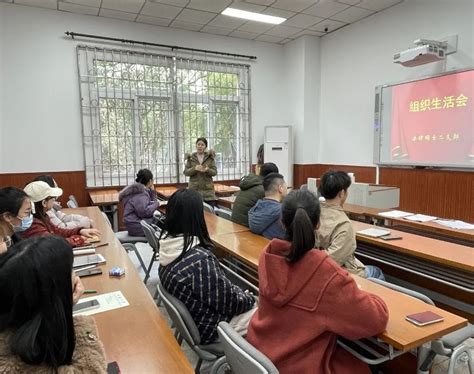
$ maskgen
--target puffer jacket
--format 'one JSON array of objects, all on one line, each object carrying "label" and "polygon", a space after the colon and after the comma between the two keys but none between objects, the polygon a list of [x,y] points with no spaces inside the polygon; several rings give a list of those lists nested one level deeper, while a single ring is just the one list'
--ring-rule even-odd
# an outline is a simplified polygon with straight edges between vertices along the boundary
[{"label": "puffer jacket", "polygon": [[249,227],[252,232],[256,234],[261,235],[268,239],[272,239],[277,238],[282,239],[286,239],[286,232],[281,222],[281,213],[282,205],[280,202],[270,199],[264,198],[259,200],[255,206],[250,209],[248,213]]},{"label": "puffer jacket", "polygon": [[[215,162],[215,153],[212,149],[208,151],[204,152],[204,158],[202,164],[199,161],[196,152],[190,154],[186,154],[185,158],[186,162],[184,173],[184,175],[189,177],[189,181],[188,188],[196,190],[200,193],[204,201],[213,201],[217,200],[214,190],[214,186],[212,177],[217,175],[217,168]],[[209,169],[205,172],[200,172],[194,168],[199,165],[207,166]]]},{"label": "puffer jacket", "polygon": [[265,196],[262,183],[263,179],[260,175],[250,174],[241,179],[239,186],[241,191],[237,195],[232,210],[232,221],[242,225],[248,226],[248,212],[257,202],[257,201]]},{"label": "puffer jacket", "polygon": [[152,223],[154,211],[158,209],[159,203],[157,200],[157,196],[156,191],[146,188],[142,183],[135,183],[124,188],[119,194],[119,201],[123,202],[124,206],[124,223],[130,235],[135,236],[144,236],[140,221],[144,220],[148,223]]}]

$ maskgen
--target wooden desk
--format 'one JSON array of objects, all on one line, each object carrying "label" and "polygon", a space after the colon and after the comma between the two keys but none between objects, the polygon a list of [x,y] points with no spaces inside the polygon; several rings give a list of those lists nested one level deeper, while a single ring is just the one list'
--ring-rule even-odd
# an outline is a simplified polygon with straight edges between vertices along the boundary
[{"label": "wooden desk", "polygon": [[[423,258],[442,265],[448,266],[467,271],[474,272],[474,253],[472,248],[456,244],[395,230],[390,228],[389,230],[393,235],[402,237],[402,240],[385,241],[381,239],[364,236],[356,233],[357,242],[368,243],[380,247],[408,254],[415,257]],[[355,232],[368,228],[372,228],[375,226],[357,221],[351,221]]]},{"label": "wooden desk", "polygon": [[177,187],[169,186],[158,186],[154,188],[156,189],[155,190],[160,197],[166,200],[168,200],[178,189]]},{"label": "wooden desk", "polygon": [[206,222],[209,233],[211,238],[216,235],[249,231],[248,227],[235,223],[221,217],[219,217],[213,214],[208,212],[204,212]]},{"label": "wooden desk", "polygon": [[[431,341],[467,325],[467,320],[461,317],[398,292],[391,290],[362,278],[353,276],[362,289],[379,296],[385,301],[389,309],[389,322],[386,330],[378,336],[381,340],[399,350],[405,352]],[[260,254],[269,241],[263,237],[259,236],[248,231],[211,236],[212,241],[219,247],[223,249],[236,258],[257,269]],[[413,325],[405,320],[406,315],[428,310],[432,311],[444,317],[443,322],[423,327]]]},{"label": "wooden desk", "polygon": [[109,189],[105,190],[89,190],[89,195],[90,199],[95,206],[104,206],[109,205],[118,204],[119,200],[119,193],[117,190],[113,189]]},{"label": "wooden desk", "polygon": [[234,195],[232,196],[222,197],[218,197],[217,203],[219,204],[217,205],[223,206],[227,208],[232,210],[233,206],[234,202],[235,204],[236,196]]},{"label": "wooden desk", "polygon": [[[85,288],[98,290],[99,294],[120,290],[128,301],[130,306],[94,315],[105,350],[107,362],[117,361],[123,373],[193,373],[194,371],[177,342],[165,318],[161,315],[150,294],[138,275],[126,252],[118,241],[97,207],[67,209],[74,213],[86,215],[94,220],[94,224],[102,233],[102,242],[108,242],[107,246],[98,248],[97,252],[103,254],[108,263],[101,266],[104,273],[99,276],[86,277],[82,279]],[[121,278],[113,278],[108,276],[108,270],[114,266],[119,266],[125,268],[126,274]]]},{"label": "wooden desk", "polygon": [[366,221],[372,219],[385,223],[386,226],[394,226],[398,227],[402,226],[400,229],[410,231],[409,228],[417,234],[432,237],[443,240],[455,239],[459,239],[458,241],[454,240],[456,242],[472,247],[474,247],[474,230],[462,230],[446,227],[434,222],[416,222],[407,220],[403,218],[389,218],[379,214],[390,210],[386,209],[373,208],[350,204],[344,204],[343,208],[348,215],[354,218],[362,216]]},{"label": "wooden desk", "polygon": [[240,188],[235,186],[229,186],[221,184],[214,184],[214,186],[215,194],[218,196],[227,196],[232,195],[240,191]]},{"label": "wooden desk", "polygon": [[[467,325],[466,319],[421,301],[357,276],[352,275],[362,290],[378,295],[385,301],[389,310],[390,318],[386,330],[379,336],[383,341],[404,352],[436,339]],[[444,321],[427,326],[419,327],[405,320],[405,317],[410,314],[417,313],[423,311],[431,311],[444,317]]]}]

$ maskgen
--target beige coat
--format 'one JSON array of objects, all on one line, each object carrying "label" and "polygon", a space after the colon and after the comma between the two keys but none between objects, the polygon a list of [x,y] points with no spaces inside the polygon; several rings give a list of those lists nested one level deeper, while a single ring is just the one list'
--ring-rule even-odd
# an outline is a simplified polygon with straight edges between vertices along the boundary
[{"label": "beige coat", "polygon": [[356,249],[356,241],[355,234],[349,219],[343,210],[341,206],[332,205],[322,202],[321,205],[321,212],[320,227],[316,232],[316,243],[315,247],[324,249],[333,260],[343,267],[350,273],[365,277],[365,266],[355,257],[354,253]]},{"label": "beige coat", "polygon": [[[92,317],[79,316],[74,318],[74,323],[76,339],[76,344],[72,359],[71,365],[62,366],[58,368],[58,374],[100,373],[107,373],[107,364],[103,347],[98,337],[97,327]],[[14,356],[10,351],[9,344],[9,339],[12,334],[7,331],[0,333],[0,374],[13,373],[26,373],[49,374],[53,372],[52,368],[42,365],[35,366],[24,363],[18,356]]]}]

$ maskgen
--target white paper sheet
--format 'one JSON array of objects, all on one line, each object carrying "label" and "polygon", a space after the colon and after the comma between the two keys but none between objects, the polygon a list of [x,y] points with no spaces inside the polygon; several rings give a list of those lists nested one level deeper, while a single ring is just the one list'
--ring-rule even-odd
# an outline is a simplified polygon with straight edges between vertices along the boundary
[{"label": "white paper sheet", "polygon": [[116,291],[114,292],[108,293],[82,298],[79,301],[79,303],[84,302],[95,299],[99,302],[100,305],[99,308],[88,310],[83,312],[73,313],[73,315],[91,315],[112,310],[128,306],[130,305],[124,296],[121,291]]},{"label": "white paper sheet", "polygon": [[459,220],[436,220],[435,222],[441,225],[451,228],[455,229],[459,229],[474,230],[474,224],[470,224]]},{"label": "white paper sheet", "polygon": [[360,234],[372,237],[379,237],[383,236],[391,234],[390,233],[390,231],[386,230],[379,229],[375,228],[368,228],[368,229],[357,231],[358,234]]},{"label": "white paper sheet", "polygon": [[410,215],[412,216],[403,217],[407,220],[421,222],[427,222],[432,221],[437,219],[437,217],[426,215],[420,214]]},{"label": "white paper sheet", "polygon": [[397,210],[390,210],[392,211],[382,212],[378,214],[380,215],[389,218],[401,218],[413,215],[413,213]]}]

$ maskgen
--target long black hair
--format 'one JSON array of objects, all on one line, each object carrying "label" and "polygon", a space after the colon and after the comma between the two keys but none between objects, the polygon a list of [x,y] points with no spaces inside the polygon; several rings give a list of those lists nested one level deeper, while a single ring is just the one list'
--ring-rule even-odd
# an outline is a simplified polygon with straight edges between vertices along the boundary
[{"label": "long black hair", "polygon": [[307,252],[313,248],[315,244],[315,235],[314,231],[319,222],[320,214],[320,210],[319,201],[313,193],[306,191],[296,190],[288,194],[283,201],[282,206],[282,222],[285,227],[289,241],[291,241],[290,253],[286,257],[289,262],[297,262]]},{"label": "long black hair", "polygon": [[23,190],[15,187],[6,187],[0,189],[0,215],[5,213],[9,213],[16,217],[18,214],[24,201],[28,196]]},{"label": "long black hair", "polygon": [[39,175],[41,176],[37,176],[33,181],[33,182],[38,181],[42,181],[48,184],[50,187],[54,188],[58,187],[57,186],[52,176],[50,175]]},{"label": "long black hair", "polygon": [[45,364],[54,368],[70,364],[75,346],[75,337],[72,313],[72,282],[71,277],[73,258],[71,248],[64,239],[54,236],[29,238],[20,242],[12,247],[5,253],[0,256],[0,298],[2,302],[0,308],[0,332],[8,329],[13,331],[9,342],[12,353],[18,355],[24,362],[34,365]]},{"label": "long black hair", "polygon": [[167,205],[167,212],[162,233],[165,233],[166,237],[175,237],[182,236],[184,240],[183,252],[179,259],[192,247],[194,237],[198,238],[201,246],[209,249],[213,248],[204,217],[203,202],[201,195],[197,191],[190,189],[178,189],[170,198]]}]

